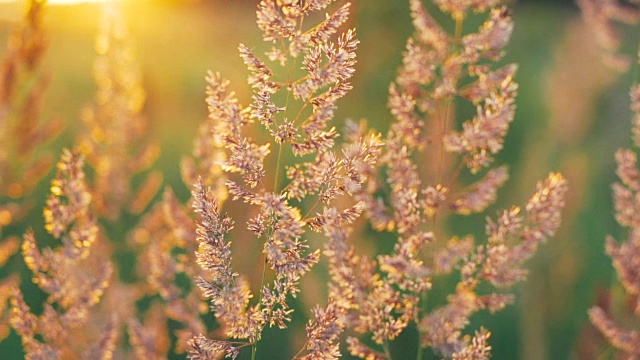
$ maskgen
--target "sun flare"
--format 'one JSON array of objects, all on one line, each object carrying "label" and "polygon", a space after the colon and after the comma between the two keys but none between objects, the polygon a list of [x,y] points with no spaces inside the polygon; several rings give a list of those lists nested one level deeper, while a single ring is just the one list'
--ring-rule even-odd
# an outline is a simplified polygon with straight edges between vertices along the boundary
[{"label": "sun flare", "polygon": [[70,5],[84,3],[98,3],[107,2],[111,0],[48,0],[46,4],[53,5]]},{"label": "sun flare", "polygon": [[[86,3],[102,3],[107,2],[112,0],[48,0],[46,5],[72,5]],[[0,0],[0,4],[3,3],[18,3],[24,1],[22,0]]]}]

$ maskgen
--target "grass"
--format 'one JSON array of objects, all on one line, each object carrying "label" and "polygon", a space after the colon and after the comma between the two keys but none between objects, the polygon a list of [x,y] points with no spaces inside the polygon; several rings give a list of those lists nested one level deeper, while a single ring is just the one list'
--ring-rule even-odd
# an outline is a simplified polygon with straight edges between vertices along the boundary
[{"label": "grass", "polygon": [[[521,193],[520,188],[531,188],[530,179],[537,179],[550,167],[564,167],[576,153],[587,158],[586,176],[591,180],[584,184],[580,207],[573,209],[576,219],[531,262],[531,280],[519,289],[521,299],[516,306],[489,319],[474,319],[491,328],[494,359],[534,359],[530,349],[539,349],[546,359],[565,359],[571,356],[580,333],[587,322],[586,309],[592,304],[597,288],[607,287],[611,276],[610,263],[602,251],[605,234],[616,234],[610,197],[610,184],[613,179],[613,150],[627,144],[627,122],[611,127],[606,121],[607,115],[623,101],[624,90],[615,91],[612,96],[600,98],[596,120],[581,143],[571,147],[551,138],[551,146],[558,151],[548,155],[537,168],[531,168],[524,159],[543,133],[549,115],[544,100],[543,74],[550,68],[554,45],[568,20],[577,14],[571,10],[559,9],[551,3],[539,6],[523,6],[516,9],[516,28],[507,60],[517,62],[520,68],[517,79],[520,85],[517,115],[501,159],[511,165],[513,174],[526,173],[526,177],[514,175],[510,186],[502,191],[507,194]],[[141,63],[148,99],[146,113],[152,124],[152,130],[162,146],[162,154],[156,165],[164,174],[167,185],[173,187],[182,201],[188,197],[188,188],[179,180],[179,158],[191,151],[191,142],[198,126],[207,116],[203,93],[206,70],[220,71],[235,84],[244,84],[247,73],[236,71],[240,63],[236,48],[239,42],[257,43],[260,35],[254,25],[252,4],[248,2],[238,4],[220,0],[207,3],[188,3],[139,1],[128,4],[129,21]],[[47,13],[50,47],[43,66],[53,78],[45,102],[44,116],[65,119],[70,133],[51,145],[57,150],[71,143],[82,108],[91,102],[94,91],[91,75],[94,56],[93,43],[98,13],[95,4],[71,7],[51,7]],[[340,103],[336,119],[367,117],[378,130],[386,130],[391,119],[386,108],[387,86],[395,76],[395,70],[400,61],[404,40],[411,32],[411,23],[397,20],[408,16],[406,5],[396,6],[388,1],[359,1],[355,19],[362,44],[358,52],[361,61],[354,82],[354,91]],[[260,354],[295,346],[276,342],[268,332],[261,344]],[[13,358],[18,339],[14,335],[0,345],[0,353]],[[4,43],[11,23],[0,23],[0,43]],[[250,98],[247,87],[236,86],[240,99]],[[41,224],[39,212],[34,210],[30,224]],[[415,342],[410,333],[398,342]],[[394,354],[402,352],[402,345],[390,348]],[[541,317],[539,322],[527,321],[528,316]],[[522,200],[507,196],[507,204]],[[627,84],[616,84],[616,89],[627,89]],[[44,202],[44,193],[38,192],[38,201]],[[615,118],[629,119],[623,114]]]}]

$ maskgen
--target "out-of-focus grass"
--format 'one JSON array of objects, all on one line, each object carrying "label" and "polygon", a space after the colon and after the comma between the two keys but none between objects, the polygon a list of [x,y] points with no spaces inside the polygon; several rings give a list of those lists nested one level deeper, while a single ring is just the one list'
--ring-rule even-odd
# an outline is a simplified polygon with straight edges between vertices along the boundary
[{"label": "out-of-focus grass", "polygon": [[[517,79],[520,85],[517,116],[499,160],[510,164],[512,176],[511,184],[501,192],[501,206],[522,203],[532,191],[535,181],[551,170],[562,170],[562,161],[575,152],[587,159],[585,189],[580,208],[571,209],[576,220],[547,245],[531,263],[531,280],[519,289],[516,305],[496,315],[474,317],[474,323],[483,324],[491,330],[495,359],[534,359],[538,358],[565,359],[571,357],[581,330],[588,322],[585,310],[593,303],[597,289],[607,287],[611,274],[610,262],[603,253],[604,234],[617,232],[614,224],[609,185],[614,179],[613,154],[616,148],[627,144],[628,113],[609,110],[626,106],[625,90],[616,90],[602,98],[595,122],[582,142],[570,148],[555,140],[546,138],[549,114],[545,99],[544,74],[550,69],[555,43],[566,29],[567,19],[578,15],[574,9],[546,4],[516,7],[516,28],[506,59],[520,64]],[[208,69],[221,72],[246,105],[251,95],[245,81],[247,73],[237,54],[238,42],[260,47],[260,34],[254,22],[254,3],[245,1],[169,2],[131,1],[125,3],[127,18],[137,49],[147,94],[146,114],[151,122],[151,130],[162,146],[162,155],[155,166],[163,171],[166,181],[184,200],[189,189],[179,179],[179,159],[189,152],[198,126],[207,116],[204,100],[204,77]],[[406,1],[363,0],[355,2],[353,26],[357,27],[360,40],[358,72],[354,78],[354,91],[340,102],[336,118],[339,124],[346,118],[367,118],[372,126],[385,131],[392,118],[386,108],[387,89],[400,62],[405,40],[412,31]],[[100,17],[98,4],[49,8],[46,18],[50,44],[43,67],[52,77],[51,86],[46,95],[44,117],[64,118],[68,126],[65,135],[52,145],[57,151],[63,146],[71,146],[77,131],[82,108],[92,101],[95,89],[92,80],[93,44]],[[537,137],[555,149],[542,163],[532,167],[525,147],[535,146]],[[400,359],[414,353],[415,333],[408,332],[391,350]],[[279,344],[276,335],[268,332],[262,354],[288,347],[288,341]],[[19,13],[14,6],[1,5],[0,11],[6,19]],[[0,26],[0,41],[4,44],[11,22],[2,22]],[[41,213],[33,211],[33,227],[41,226]],[[482,229],[483,218],[473,219],[476,229]],[[8,348],[17,344],[0,344],[0,355]],[[45,198],[43,193],[37,200],[41,206]],[[607,119],[614,116],[617,122],[615,126]],[[626,83],[621,83],[615,89],[625,89]]]}]

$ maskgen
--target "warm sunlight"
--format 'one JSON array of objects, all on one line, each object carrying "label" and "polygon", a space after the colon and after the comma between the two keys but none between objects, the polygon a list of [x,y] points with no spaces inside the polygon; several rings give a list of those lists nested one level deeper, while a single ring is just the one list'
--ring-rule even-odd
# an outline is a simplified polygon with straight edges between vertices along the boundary
[{"label": "warm sunlight", "polygon": [[[97,3],[106,2],[110,0],[48,0],[46,4],[53,5],[71,5],[85,3]],[[23,0],[0,0],[0,3],[16,3],[21,1]]]},{"label": "warm sunlight", "polygon": [[0,360],[114,359],[251,360],[341,360],[640,359],[640,0],[0,0]]},{"label": "warm sunlight", "polygon": [[82,3],[95,3],[106,2],[110,0],[50,0],[46,2],[50,5],[70,5]]}]

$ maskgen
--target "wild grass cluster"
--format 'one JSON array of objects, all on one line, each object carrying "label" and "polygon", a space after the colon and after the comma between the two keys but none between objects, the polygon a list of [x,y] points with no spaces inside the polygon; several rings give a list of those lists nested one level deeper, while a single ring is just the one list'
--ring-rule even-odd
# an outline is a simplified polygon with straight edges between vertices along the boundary
[{"label": "wild grass cluster", "polygon": [[[547,241],[556,241],[571,184],[554,168],[525,194],[510,195],[500,190],[510,181],[510,171],[500,156],[512,123],[517,120],[518,64],[503,61],[514,27],[511,4],[496,0],[408,0],[413,33],[407,40],[395,80],[386,87],[389,113],[379,116],[390,125],[381,133],[367,122],[335,118],[336,109],[353,89],[352,79],[360,62],[358,29],[351,27],[352,4],[339,0],[265,0],[257,2],[256,22],[264,44],[238,44],[238,56],[249,75],[245,84],[233,84],[214,69],[203,76],[208,114],[193,142],[193,151],[174,166],[192,195],[183,200],[165,182],[155,163],[162,149],[147,132],[152,120],[143,112],[147,96],[132,41],[117,3],[106,4],[95,46],[95,101],[83,109],[78,135],[61,154],[53,154],[46,144],[65,130],[61,122],[43,118],[40,110],[49,77],[40,69],[48,39],[42,20],[47,8],[46,0],[30,0],[27,15],[8,40],[0,75],[0,265],[19,258],[27,270],[7,274],[0,283],[1,337],[19,336],[25,359],[291,358],[298,359],[407,359],[489,359],[493,349],[491,328],[477,322],[477,313],[494,314],[518,302],[519,284],[528,281],[527,263]],[[606,251],[629,298],[629,313],[640,316],[640,176],[636,152],[640,145],[640,86],[631,88],[633,149],[622,149],[615,154],[620,182],[613,185],[615,214],[607,214],[629,230],[627,242],[606,239]],[[621,40],[612,24],[617,20],[632,25],[640,20],[638,4],[620,5],[616,1],[580,0],[584,18],[593,27],[605,61],[622,73],[634,65],[619,49]],[[629,359],[640,357],[640,328],[610,303],[596,305],[585,314],[610,345],[606,350]],[[295,349],[275,349],[264,344],[278,337],[293,337]],[[233,88],[250,87],[251,99],[240,99]],[[34,190],[41,183],[49,183],[46,200]],[[43,226],[27,215],[42,208]],[[432,295],[435,287],[448,290],[447,296]],[[394,345],[397,341],[412,348],[402,353]],[[8,230],[21,227],[31,228],[21,235]],[[137,225],[126,228],[124,219],[135,219]],[[131,262],[118,259],[124,253],[133,255]],[[478,228],[451,226],[463,222]]]}]

